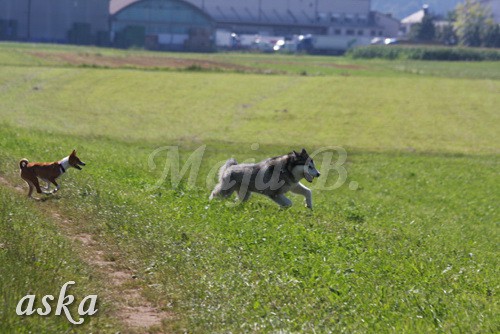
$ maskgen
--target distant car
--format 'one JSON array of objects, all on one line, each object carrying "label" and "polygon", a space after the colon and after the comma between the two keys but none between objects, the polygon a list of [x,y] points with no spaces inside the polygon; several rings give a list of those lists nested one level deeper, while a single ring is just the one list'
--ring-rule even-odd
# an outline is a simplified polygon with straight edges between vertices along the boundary
[{"label": "distant car", "polygon": [[399,42],[399,40],[395,38],[376,37],[371,40],[371,44],[374,45],[387,45],[398,44]]},{"label": "distant car", "polygon": [[397,44],[400,42],[395,38],[385,38],[384,40],[384,44],[387,45]]}]

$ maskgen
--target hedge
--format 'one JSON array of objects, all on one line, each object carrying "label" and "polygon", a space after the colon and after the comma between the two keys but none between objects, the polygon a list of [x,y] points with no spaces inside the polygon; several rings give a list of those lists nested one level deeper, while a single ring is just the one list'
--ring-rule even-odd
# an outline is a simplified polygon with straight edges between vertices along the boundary
[{"label": "hedge", "polygon": [[465,47],[426,46],[414,46],[392,45],[385,46],[383,45],[372,45],[353,48],[347,52],[347,55],[353,58],[362,58],[369,59],[373,58],[392,59],[430,60],[453,61],[500,61],[500,49],[471,48]]}]

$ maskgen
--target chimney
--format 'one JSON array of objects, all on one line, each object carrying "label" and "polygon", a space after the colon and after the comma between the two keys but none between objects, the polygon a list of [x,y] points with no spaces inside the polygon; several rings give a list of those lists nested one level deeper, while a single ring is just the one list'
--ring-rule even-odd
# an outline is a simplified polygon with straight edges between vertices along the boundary
[{"label": "chimney", "polygon": [[429,13],[429,6],[428,4],[424,4],[422,7],[423,12],[424,10],[424,15],[428,15]]}]

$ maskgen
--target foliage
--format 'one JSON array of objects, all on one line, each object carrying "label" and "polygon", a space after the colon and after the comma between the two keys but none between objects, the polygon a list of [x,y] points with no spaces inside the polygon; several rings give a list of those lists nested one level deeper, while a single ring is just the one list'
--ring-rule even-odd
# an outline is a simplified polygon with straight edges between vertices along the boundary
[{"label": "foliage", "polygon": [[487,47],[500,48],[500,24],[496,24],[492,25],[488,25],[484,34],[483,41],[483,46]]},{"label": "foliage", "polygon": [[[16,315],[16,306],[20,299],[29,293],[38,296],[36,307],[41,307],[40,298],[45,295],[52,295],[57,297],[63,284],[71,280],[78,282],[67,293],[78,296],[78,302],[82,300],[80,296],[100,292],[103,286],[98,286],[90,277],[90,269],[77,258],[68,240],[64,239],[46,214],[40,212],[40,208],[26,200],[25,195],[14,194],[13,190],[0,186],[0,322],[0,333],[48,333],[69,332],[86,333],[96,331],[103,333],[115,333],[118,328],[110,319],[107,313],[108,306],[106,302],[99,304],[99,319],[88,317],[83,325],[75,327],[68,322],[65,316],[52,316],[41,317],[36,315],[20,317]],[[3,164],[7,155],[1,154],[0,160]],[[72,315],[77,315],[76,310],[71,308]],[[5,173],[5,164],[1,169],[1,173]],[[51,306],[55,309],[55,301]]]},{"label": "foliage", "polygon": [[413,24],[410,31],[410,40],[418,42],[429,42],[434,40],[436,33],[436,29],[434,23],[434,18],[428,13],[426,13],[423,18],[421,23]]},{"label": "foliage", "polygon": [[467,0],[463,3],[461,3],[455,8],[456,15],[456,19],[454,26],[461,45],[477,47],[485,44],[485,39],[487,32],[494,23],[491,11],[488,7],[483,6],[480,1],[474,0]]},{"label": "foliage", "polygon": [[449,24],[443,25],[441,27],[437,27],[436,30],[436,41],[437,41],[442,44],[447,45],[456,45],[457,43],[458,38],[453,27],[452,22],[449,22]]},{"label": "foliage", "polygon": [[347,55],[356,59],[363,58],[405,59],[422,60],[457,61],[496,61],[500,60],[500,50],[482,49],[473,48],[455,47],[429,46],[368,46],[364,47],[358,47],[349,51]]}]

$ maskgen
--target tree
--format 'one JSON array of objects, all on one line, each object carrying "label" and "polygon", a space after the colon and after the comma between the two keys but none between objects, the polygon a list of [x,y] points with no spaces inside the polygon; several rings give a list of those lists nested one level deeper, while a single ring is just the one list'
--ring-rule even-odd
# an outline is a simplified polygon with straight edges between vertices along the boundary
[{"label": "tree", "polygon": [[459,42],[459,44],[466,46],[481,46],[486,35],[491,26],[494,25],[493,17],[490,9],[484,6],[478,0],[467,0],[463,3],[458,4],[455,11],[456,15],[456,20],[454,25]]},{"label": "tree", "polygon": [[456,13],[454,9],[453,11],[449,11],[445,17],[442,21],[447,23],[440,24],[436,28],[436,35],[435,39],[439,42],[446,45],[456,45],[458,40],[453,24],[456,20]]},{"label": "tree", "polygon": [[482,43],[482,46],[486,47],[499,48],[500,48],[500,25],[498,24],[494,24],[488,26],[485,32]]},{"label": "tree", "polygon": [[423,18],[421,23],[414,24],[411,28],[410,33],[410,38],[412,41],[423,42],[429,42],[433,41],[435,37],[436,31],[434,23],[434,18],[430,14],[426,13]]},{"label": "tree", "polygon": [[437,41],[446,45],[455,45],[457,42],[457,37],[453,28],[453,26],[450,22],[449,24],[443,25],[437,28],[436,31],[436,39]]}]

